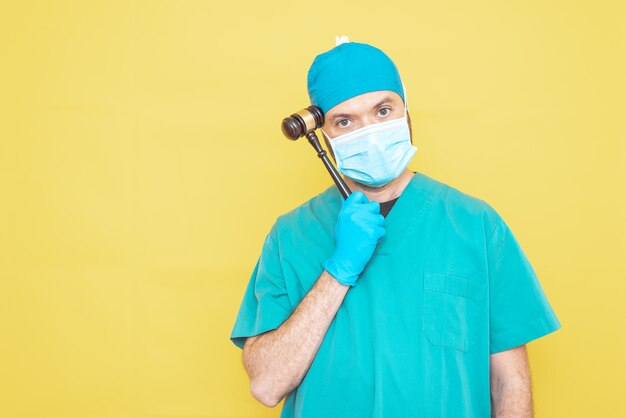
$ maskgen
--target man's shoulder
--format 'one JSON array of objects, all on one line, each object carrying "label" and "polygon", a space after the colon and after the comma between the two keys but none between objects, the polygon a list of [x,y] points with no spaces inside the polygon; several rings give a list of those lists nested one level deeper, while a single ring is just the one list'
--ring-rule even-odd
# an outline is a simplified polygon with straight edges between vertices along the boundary
[{"label": "man's shoulder", "polygon": [[332,213],[337,211],[341,204],[341,198],[338,191],[333,184],[319,193],[293,208],[281,214],[277,217],[272,229],[277,233],[284,230],[299,227],[307,227],[314,223],[320,223],[332,216]]},{"label": "man's shoulder", "polygon": [[434,198],[435,202],[448,211],[451,215],[460,216],[467,216],[481,218],[490,224],[495,224],[499,221],[500,217],[494,207],[483,198],[478,195],[464,191],[441,180],[425,175],[428,181],[437,185],[439,192],[435,194]]}]

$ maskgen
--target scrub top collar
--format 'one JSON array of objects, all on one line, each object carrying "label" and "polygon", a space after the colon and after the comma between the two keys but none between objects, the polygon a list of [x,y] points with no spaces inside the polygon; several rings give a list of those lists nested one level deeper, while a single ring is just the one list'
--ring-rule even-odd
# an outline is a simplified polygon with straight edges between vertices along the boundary
[{"label": "scrub top collar", "polygon": [[[438,183],[434,181],[429,177],[419,172],[414,172],[414,174],[385,219],[384,226],[386,230],[385,236],[376,249],[374,254],[383,255],[388,255],[392,254],[394,250],[410,233],[415,227],[416,221],[421,213],[428,205],[436,193]],[[336,186],[332,185],[329,191],[331,192],[330,201],[333,207],[333,212],[337,214],[341,209],[341,204],[342,198]]]},{"label": "scrub top collar", "polygon": [[434,196],[436,187],[436,183],[432,181],[429,177],[419,172],[414,172],[414,174],[386,218],[384,226],[386,230],[385,236],[380,244],[376,248],[375,254],[380,255],[391,255],[396,247],[406,238],[415,227],[416,222],[419,216],[428,205]]}]

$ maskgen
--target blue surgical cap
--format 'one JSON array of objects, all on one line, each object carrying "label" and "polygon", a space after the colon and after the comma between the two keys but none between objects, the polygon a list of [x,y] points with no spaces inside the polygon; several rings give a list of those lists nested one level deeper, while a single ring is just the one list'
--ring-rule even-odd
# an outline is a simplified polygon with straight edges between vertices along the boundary
[{"label": "blue surgical cap", "polygon": [[392,60],[381,50],[368,44],[353,42],[344,42],[325,52],[316,56],[308,72],[307,79],[308,93],[312,104],[321,108],[324,114],[336,105],[355,96],[373,91],[388,90],[395,92],[405,101],[404,90],[398,70]]}]

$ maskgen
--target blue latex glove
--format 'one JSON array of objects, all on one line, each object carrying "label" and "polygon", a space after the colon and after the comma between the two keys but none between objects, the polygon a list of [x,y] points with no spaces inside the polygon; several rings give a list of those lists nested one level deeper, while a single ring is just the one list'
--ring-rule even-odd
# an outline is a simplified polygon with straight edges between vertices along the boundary
[{"label": "blue latex glove", "polygon": [[359,276],[372,256],[377,245],[385,234],[384,223],[384,218],[380,213],[380,204],[374,201],[369,202],[367,198],[361,191],[356,190],[343,202],[335,228],[335,241],[336,247],[334,253],[326,262],[324,266],[325,270],[341,283],[345,285],[354,286]]}]

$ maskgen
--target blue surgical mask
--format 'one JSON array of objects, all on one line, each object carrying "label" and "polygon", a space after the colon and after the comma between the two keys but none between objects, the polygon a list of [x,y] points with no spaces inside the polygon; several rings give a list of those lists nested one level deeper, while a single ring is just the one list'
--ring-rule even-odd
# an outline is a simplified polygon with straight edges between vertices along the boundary
[{"label": "blue surgical mask", "polygon": [[410,142],[410,132],[407,117],[407,107],[405,102],[404,116],[402,117],[383,122],[371,124],[353,131],[331,138],[322,130],[323,134],[327,137],[334,153],[338,171],[356,182],[375,187],[381,187],[398,177],[405,169],[417,150]]}]

